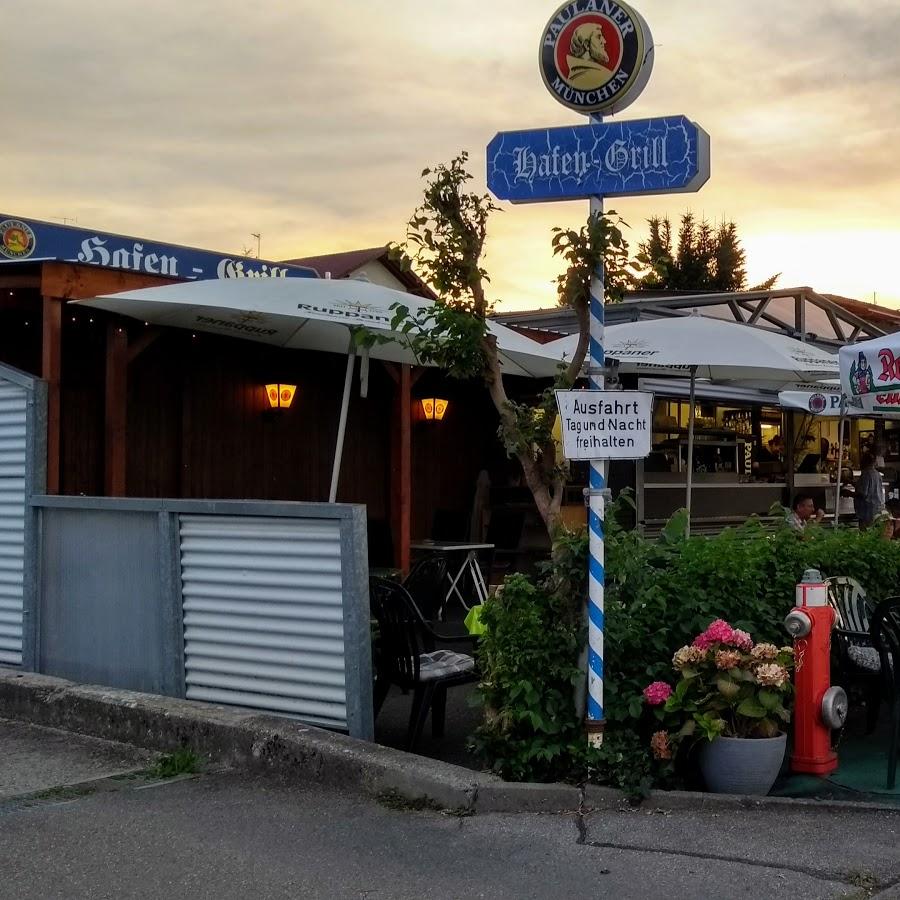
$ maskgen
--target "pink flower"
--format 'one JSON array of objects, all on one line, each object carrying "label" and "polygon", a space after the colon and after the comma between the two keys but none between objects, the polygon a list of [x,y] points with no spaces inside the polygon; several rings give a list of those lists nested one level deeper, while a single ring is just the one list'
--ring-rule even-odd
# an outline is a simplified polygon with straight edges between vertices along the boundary
[{"label": "pink flower", "polygon": [[731,643],[740,649],[746,651],[750,651],[753,647],[753,641],[751,635],[744,631],[735,628]]},{"label": "pink flower", "polygon": [[647,686],[642,693],[649,705],[654,706],[663,704],[673,692],[671,686],[664,682],[660,681],[656,681]]},{"label": "pink flower", "polygon": [[703,649],[708,649],[713,643],[720,643],[733,644],[735,641],[735,630],[724,620],[719,619],[712,622],[703,633],[700,634],[693,642],[693,646]]}]

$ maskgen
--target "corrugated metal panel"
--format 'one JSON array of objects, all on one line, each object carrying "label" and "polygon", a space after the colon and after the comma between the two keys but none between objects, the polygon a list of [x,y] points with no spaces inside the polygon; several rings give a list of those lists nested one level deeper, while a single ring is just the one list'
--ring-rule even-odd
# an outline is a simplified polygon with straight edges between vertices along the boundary
[{"label": "corrugated metal panel", "polygon": [[181,515],[180,520],[181,563],[185,648],[186,696],[191,699],[230,704],[295,716],[313,724],[342,729],[347,727],[340,522],[327,520],[225,516]]},{"label": "corrugated metal panel", "polygon": [[0,378],[0,664],[22,664],[22,631],[24,560],[27,390]]}]

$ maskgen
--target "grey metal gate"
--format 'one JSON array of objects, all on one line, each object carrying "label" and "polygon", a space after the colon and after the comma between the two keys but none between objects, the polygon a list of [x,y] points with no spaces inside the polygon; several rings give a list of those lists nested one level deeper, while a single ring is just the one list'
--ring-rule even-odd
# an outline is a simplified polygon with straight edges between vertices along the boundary
[{"label": "grey metal gate", "polygon": [[33,492],[43,490],[45,465],[45,385],[40,380],[14,369],[0,365],[0,663],[18,665],[23,663],[23,615],[26,580],[30,575],[25,564],[26,553],[35,552],[32,516],[26,516],[26,502]]},{"label": "grey metal gate", "polygon": [[289,716],[369,740],[373,738],[371,640],[365,507],[355,505],[261,501],[152,499],[37,496],[30,498],[31,517],[40,533],[39,553],[25,559],[25,574],[35,573],[25,585],[25,622],[37,623],[24,634],[24,665],[36,671],[69,679],[236,706]]},{"label": "grey metal gate", "polygon": [[186,697],[192,699],[239,705],[302,716],[304,721],[334,728],[347,728],[342,567],[341,522],[333,520],[289,519],[272,520],[260,517],[180,515],[180,525]]}]

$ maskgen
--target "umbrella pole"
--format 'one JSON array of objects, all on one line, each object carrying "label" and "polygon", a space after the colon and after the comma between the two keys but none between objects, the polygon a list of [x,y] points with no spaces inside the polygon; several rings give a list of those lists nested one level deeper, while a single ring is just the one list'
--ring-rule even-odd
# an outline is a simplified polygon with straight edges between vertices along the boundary
[{"label": "umbrella pole", "polygon": [[346,427],[351,388],[356,356],[356,349],[351,337],[348,356],[342,400],[336,445],[329,496],[329,503],[336,502]]},{"label": "umbrella pole", "polygon": [[841,415],[839,420],[838,433],[838,446],[835,497],[834,528],[838,528],[840,506],[842,465],[843,449],[846,417],[845,414],[845,402],[842,397],[841,408]]},{"label": "umbrella pole", "polygon": [[689,414],[688,437],[686,482],[686,509],[687,513],[686,536],[690,536],[690,527],[692,496],[693,457],[695,420],[695,395],[697,366],[691,366],[691,374],[689,400]]}]

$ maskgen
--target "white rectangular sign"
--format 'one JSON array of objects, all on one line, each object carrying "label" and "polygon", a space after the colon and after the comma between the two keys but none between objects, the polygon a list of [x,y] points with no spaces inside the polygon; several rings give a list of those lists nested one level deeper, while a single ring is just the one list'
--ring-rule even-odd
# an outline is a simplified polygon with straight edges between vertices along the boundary
[{"label": "white rectangular sign", "polygon": [[635,459],[647,457],[651,450],[653,393],[632,391],[561,390],[555,392],[560,413],[564,455],[568,460]]}]

